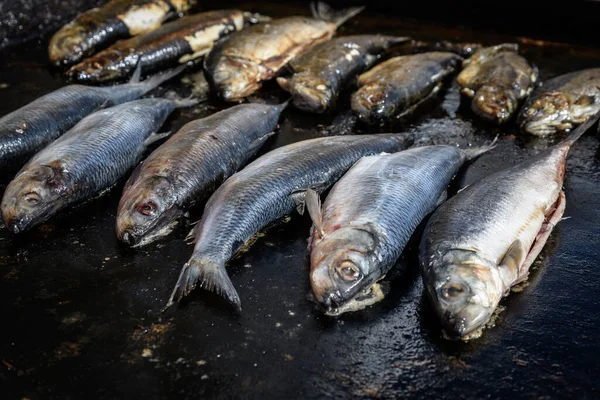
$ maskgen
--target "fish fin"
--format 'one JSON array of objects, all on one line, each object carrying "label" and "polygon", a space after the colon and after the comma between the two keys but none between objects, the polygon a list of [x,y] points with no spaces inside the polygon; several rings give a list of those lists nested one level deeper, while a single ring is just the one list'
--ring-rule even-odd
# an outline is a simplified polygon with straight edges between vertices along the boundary
[{"label": "fish fin", "polygon": [[193,244],[195,241],[195,227],[190,230],[190,231],[186,236],[184,239],[184,241],[188,244]]},{"label": "fish fin", "polygon": [[[184,65],[174,68],[163,73],[154,75],[142,82],[138,82],[139,78],[138,76],[138,81],[134,82],[132,77],[131,83],[138,83],[143,85],[147,88],[146,91],[149,91],[157,87],[161,84],[180,74],[186,67],[185,63]],[[133,77],[138,73],[138,70],[141,71],[139,64]]]},{"label": "fish fin", "polygon": [[133,74],[130,79],[129,83],[139,83],[141,78],[142,68],[142,64],[139,60],[136,65],[136,67]]},{"label": "fish fin", "polygon": [[353,7],[337,11],[333,9],[330,5],[324,2],[316,1],[318,2],[312,2],[310,6],[313,17],[319,19],[330,22],[335,23],[337,27],[341,26],[343,24],[347,21],[361,12],[366,8],[364,7]]},{"label": "fish fin", "polygon": [[320,238],[323,238],[325,235],[323,228],[321,202],[319,194],[315,191],[310,188],[307,188],[305,196],[305,201],[307,210],[312,221]]},{"label": "fish fin", "polygon": [[505,286],[505,290],[508,291],[520,275],[520,268],[526,257],[526,252],[522,242],[517,238],[509,247],[507,251],[498,266],[498,269]]},{"label": "fish fin", "polygon": [[443,203],[447,201],[448,197],[448,192],[449,191],[445,190],[444,191],[441,195],[437,201],[436,206],[437,207],[438,207],[443,204]]},{"label": "fish fin", "polygon": [[209,260],[197,258],[192,258],[189,262],[184,265],[181,272],[177,283],[165,308],[168,308],[186,296],[200,283],[200,287],[212,292],[216,293],[234,305],[237,311],[241,311],[241,302],[238,294],[228,276],[224,265]]},{"label": "fish fin", "polygon": [[199,99],[196,99],[191,96],[187,98],[175,98],[171,99],[175,104],[177,108],[183,108],[192,106],[197,104],[201,102],[203,100]]},{"label": "fish fin", "polygon": [[253,153],[260,149],[269,138],[273,136],[277,133],[276,131],[272,131],[254,140],[249,144],[248,149],[249,152]]},{"label": "fish fin", "polygon": [[599,111],[577,127],[563,142],[565,144],[569,146],[569,147],[583,135],[587,130],[593,126],[600,117],[600,111]]},{"label": "fish fin", "polygon": [[113,102],[111,100],[107,99],[94,110],[94,111],[98,111],[103,109],[111,107],[113,104]]},{"label": "fish fin", "polygon": [[148,146],[171,135],[171,131],[163,133],[154,133],[149,136],[144,142],[144,146]]},{"label": "fish fin", "polygon": [[291,79],[283,77],[277,77],[276,80],[280,87],[287,92],[289,92],[291,91],[290,84]]},{"label": "fish fin", "polygon": [[291,194],[291,197],[295,204],[295,207],[297,211],[300,215],[304,215],[305,205],[305,196],[306,192],[304,191],[296,191]]},{"label": "fish fin", "polygon": [[244,21],[250,24],[263,23],[269,22],[272,21],[272,18],[268,16],[257,13],[245,12],[243,13]]},{"label": "fish fin", "polygon": [[500,136],[496,135],[494,139],[489,145],[485,145],[478,147],[465,149],[463,150],[467,157],[467,160],[472,160],[493,149],[497,146],[498,137]]}]

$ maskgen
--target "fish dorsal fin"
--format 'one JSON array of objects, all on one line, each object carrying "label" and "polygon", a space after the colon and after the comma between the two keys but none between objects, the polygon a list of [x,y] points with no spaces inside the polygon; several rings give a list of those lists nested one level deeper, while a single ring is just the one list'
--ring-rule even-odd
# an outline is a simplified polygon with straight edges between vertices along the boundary
[{"label": "fish dorsal fin", "polygon": [[522,242],[517,238],[509,247],[507,251],[498,266],[498,268],[506,290],[508,290],[520,275],[520,268],[524,261],[527,255]]},{"label": "fish dorsal fin", "polygon": [[316,231],[320,238],[324,238],[324,234],[322,222],[322,217],[321,202],[319,194],[315,191],[308,187],[305,197],[306,207],[316,229]]}]

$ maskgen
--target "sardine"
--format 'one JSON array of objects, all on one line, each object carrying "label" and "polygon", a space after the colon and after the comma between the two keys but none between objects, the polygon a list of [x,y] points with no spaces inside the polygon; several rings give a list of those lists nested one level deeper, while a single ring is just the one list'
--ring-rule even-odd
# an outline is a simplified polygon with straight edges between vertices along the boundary
[{"label": "sardine", "polygon": [[566,201],[562,188],[566,159],[571,145],[598,119],[598,115],[583,124],[566,140],[512,167],[488,176],[465,188],[437,209],[426,226],[420,246],[420,266],[427,293],[442,323],[447,337],[469,339],[479,337],[481,330],[488,322],[503,296],[508,294],[511,287],[526,280],[531,266],[544,246],[554,226],[559,223],[564,212]]},{"label": "sardine", "polygon": [[536,136],[552,135],[558,132],[567,132],[593,115],[600,111],[600,68],[577,71],[556,77],[545,82],[531,94],[520,113],[518,123],[523,131]]},{"label": "sardine", "polygon": [[79,85],[69,85],[47,94],[24,106],[0,118],[0,169],[13,169],[18,170],[31,156],[72,127],[85,116],[101,108],[134,100],[155,88],[165,81],[179,74],[186,66],[182,66],[169,72],[149,78],[143,82],[139,82],[140,70],[138,69],[129,83],[108,87],[94,87]]},{"label": "sardine", "polygon": [[14,233],[20,233],[44,221],[69,205],[87,198],[109,187],[125,174],[140,158],[148,145],[167,134],[155,134],[174,108],[188,106],[198,103],[194,100],[174,100],[159,98],[152,98],[133,101],[96,112],[86,117],[66,133],[33,157],[7,186],[1,205],[2,214],[6,227]]},{"label": "sardine", "polygon": [[195,4],[197,0],[112,0],[100,7],[86,11],[55,33],[49,44],[49,57],[52,64],[59,65],[69,65],[78,62],[85,57],[106,46],[120,39],[145,33],[158,28],[164,21],[170,17],[186,11]]},{"label": "sardine", "polygon": [[238,101],[257,91],[261,87],[261,82],[274,78],[288,62],[311,47],[331,38],[339,26],[360,12],[363,8],[352,8],[335,13],[330,7],[322,2],[312,6],[314,18],[296,16],[278,19],[250,27],[241,32],[237,32],[216,44],[205,60],[205,69],[209,83],[221,98],[227,101]]},{"label": "sardine", "polygon": [[309,112],[322,113],[333,108],[340,92],[357,76],[375,64],[381,53],[393,45],[410,41],[408,37],[395,37],[379,35],[358,35],[335,38],[315,46],[291,61],[289,67],[294,75],[290,77],[280,77],[276,80],[282,88],[292,94],[293,104],[298,108]]},{"label": "sardine", "polygon": [[384,134],[377,135],[335,136],[302,141],[279,148],[262,156],[228,179],[208,200],[202,218],[193,231],[196,245],[192,257],[184,266],[168,304],[169,306],[186,295],[198,284],[208,290],[217,292],[241,311],[240,299],[226,271],[224,264],[262,228],[292,212],[295,208],[302,214],[304,210],[305,191],[309,188],[321,194],[361,157],[383,152],[394,152],[403,149],[412,143],[412,136],[405,134]]},{"label": "sardine", "polygon": [[410,113],[422,103],[436,95],[442,86],[443,79],[454,72],[463,58],[453,53],[441,52],[430,52],[420,54],[396,57],[383,62],[360,76],[358,80],[360,89],[352,95],[351,106],[354,111],[362,121],[370,124],[381,123],[393,117],[401,117]]},{"label": "sardine", "polygon": [[526,59],[518,54],[518,44],[505,43],[496,46],[488,47],[479,50],[470,58],[463,61],[463,69],[457,77],[457,81],[462,88],[460,92],[472,99],[471,108],[476,114],[485,119],[498,124],[502,124],[511,119],[518,109],[520,102],[530,94],[537,79],[537,69],[531,66]]},{"label": "sardine", "polygon": [[117,213],[117,234],[120,239],[133,246],[146,244],[159,237],[169,233],[180,216],[195,203],[206,198],[225,180],[245,164],[275,132],[279,117],[286,104],[275,106],[259,104],[242,104],[219,112],[208,117],[187,123],[180,130],[139,165],[126,183]]},{"label": "sardine", "polygon": [[376,155],[362,158],[335,184],[327,197],[321,210],[318,195],[307,195],[306,207],[314,222],[309,241],[311,266],[310,279],[315,300],[324,308],[326,314],[334,316],[362,309],[382,299],[377,294],[382,293],[377,282],[383,278],[395,263],[417,227],[426,216],[434,210],[439,200],[445,197],[446,188],[464,163],[489,150],[491,146],[462,150],[455,146],[440,145],[415,148],[393,154]]},{"label": "sardine", "polygon": [[231,32],[241,30],[244,25],[244,16],[242,11],[236,10],[216,10],[192,15],[170,22],[151,32],[118,42],[106,49],[70,68],[66,73],[69,78],[84,82],[100,82],[113,80],[129,76],[138,65],[144,73],[155,71],[163,68],[185,63],[205,55],[210,51],[215,41]]}]

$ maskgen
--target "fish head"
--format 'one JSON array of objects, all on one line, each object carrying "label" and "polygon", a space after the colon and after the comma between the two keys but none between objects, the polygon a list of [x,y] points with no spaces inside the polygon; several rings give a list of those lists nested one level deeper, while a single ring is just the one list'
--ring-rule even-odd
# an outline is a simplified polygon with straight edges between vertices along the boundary
[{"label": "fish head", "polygon": [[239,59],[223,58],[218,64],[211,78],[214,86],[221,97],[226,101],[238,101],[249,96],[261,88],[262,69],[260,65],[249,60]]},{"label": "fish head", "polygon": [[49,166],[41,165],[24,171],[17,176],[6,188],[1,205],[3,219],[7,228],[15,234],[25,231],[32,226],[45,220],[56,210],[62,207],[61,197],[66,193],[66,186],[63,182],[61,175],[56,169]]},{"label": "fish head", "polygon": [[72,64],[78,61],[89,50],[88,37],[88,33],[84,26],[76,23],[69,23],[59,30],[52,38],[49,44],[49,56],[50,60],[54,65],[59,66],[62,64]]},{"label": "fish head", "polygon": [[145,245],[158,237],[168,234],[173,229],[180,210],[177,203],[173,184],[167,177],[155,175],[146,178],[134,180],[132,184],[128,183],[124,191],[118,207],[116,226],[118,238],[131,246]]},{"label": "fish head", "polygon": [[326,314],[335,316],[346,312],[359,310],[382,299],[383,295],[376,282],[381,279],[383,274],[379,267],[373,252],[376,242],[376,237],[371,232],[370,227],[347,226],[327,234],[324,238],[315,240],[312,245],[310,281],[315,300],[324,308]]},{"label": "fish head", "polygon": [[445,334],[450,338],[459,339],[468,339],[488,323],[505,291],[503,282],[497,269],[493,264],[479,256],[474,252],[462,250],[455,250],[446,254],[439,266],[429,268],[428,272],[424,275],[428,294],[442,323]]},{"label": "fish head", "polygon": [[322,113],[326,111],[329,107],[334,98],[333,92],[328,81],[320,77],[311,76],[306,74],[298,73],[293,76],[291,86],[294,105],[300,109],[308,111]]},{"label": "fish head", "polygon": [[486,85],[476,91],[472,103],[472,108],[474,112],[483,118],[496,123],[502,124],[509,120],[515,111],[518,105],[518,100],[515,95],[514,90],[502,87]]},{"label": "fish head", "polygon": [[[113,50],[107,49],[100,54],[85,60],[71,67],[66,73],[68,78],[80,82],[97,82],[113,80],[119,78],[128,71],[132,71],[136,67],[137,61],[137,57],[127,57],[123,58],[121,52],[117,50]],[[117,60],[122,60],[117,62]]]},{"label": "fish head", "polygon": [[560,92],[548,92],[526,105],[521,113],[519,123],[522,130],[536,136],[545,136],[553,134],[559,131],[566,131],[572,128],[570,117],[572,106],[571,102],[568,96]]},{"label": "fish head", "polygon": [[351,106],[361,121],[371,124],[379,123],[397,114],[399,110],[399,102],[394,99],[394,91],[389,89],[387,85],[378,82],[374,83],[369,83],[363,86],[356,92],[352,95]]}]

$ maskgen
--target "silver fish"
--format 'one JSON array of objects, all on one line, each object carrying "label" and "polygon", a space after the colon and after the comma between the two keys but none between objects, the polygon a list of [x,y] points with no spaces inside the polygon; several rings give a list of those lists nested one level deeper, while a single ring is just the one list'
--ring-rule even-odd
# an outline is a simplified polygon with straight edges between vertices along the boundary
[{"label": "silver fish", "polygon": [[168,116],[176,108],[196,104],[196,100],[174,100],[156,98],[133,101],[93,113],[82,120],[69,131],[33,157],[7,186],[1,204],[2,215],[7,228],[14,233],[20,233],[46,220],[68,205],[85,199],[109,187],[125,174],[140,159],[148,144],[165,136],[164,134],[155,134]]},{"label": "silver fish", "polygon": [[138,166],[129,179],[124,188],[117,215],[117,237],[131,245],[144,245],[159,237],[169,233],[180,216],[196,202],[205,199],[226,179],[238,170],[259,150],[269,137],[273,135],[281,112],[286,107],[285,103],[278,106],[258,104],[242,104],[216,113],[208,117],[190,122],[185,125]]},{"label": "silver fish", "polygon": [[461,191],[435,211],[425,229],[420,248],[420,265],[427,293],[441,321],[447,336],[453,338],[471,339],[481,336],[481,329],[487,324],[503,296],[508,294],[511,287],[527,279],[530,267],[544,246],[554,226],[559,223],[565,209],[566,201],[562,188],[566,159],[571,146],[600,116],[598,114],[577,129],[564,141],[514,166],[484,178]]},{"label": "silver fish", "polygon": [[309,243],[311,264],[310,279],[315,300],[324,308],[326,315],[339,315],[346,312],[359,310],[380,300],[382,293],[377,282],[385,276],[397,260],[416,228],[425,217],[434,210],[440,198],[444,198],[447,186],[465,162],[489,150],[491,146],[462,150],[454,146],[440,145],[415,148],[393,154],[376,155],[362,158],[335,184],[326,199],[321,212],[318,195],[307,195],[307,208],[314,222]]},{"label": "silver fish", "polygon": [[384,134],[328,137],[302,141],[279,148],[264,155],[228,179],[209,199],[202,218],[193,231],[196,245],[192,257],[184,266],[169,302],[169,306],[186,295],[198,284],[223,296],[241,311],[241,301],[225,269],[226,262],[259,231],[270,223],[292,212],[295,208],[302,213],[304,209],[305,193],[308,188],[320,193],[334,183],[355,162],[361,157],[382,152],[393,152],[406,148],[412,141],[412,136],[405,134]]}]

